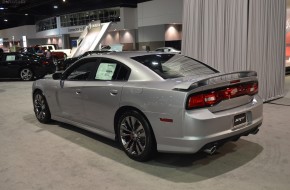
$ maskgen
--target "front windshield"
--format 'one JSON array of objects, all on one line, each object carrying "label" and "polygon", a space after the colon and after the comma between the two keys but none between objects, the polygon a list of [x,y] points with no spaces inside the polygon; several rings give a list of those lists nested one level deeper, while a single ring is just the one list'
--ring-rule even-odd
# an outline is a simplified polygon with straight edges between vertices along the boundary
[{"label": "front windshield", "polygon": [[205,64],[191,58],[182,55],[170,54],[153,54],[149,55],[146,55],[134,57],[130,58],[141,63],[149,68],[163,78],[166,79],[182,77],[191,76],[206,75],[213,74],[219,72]]}]

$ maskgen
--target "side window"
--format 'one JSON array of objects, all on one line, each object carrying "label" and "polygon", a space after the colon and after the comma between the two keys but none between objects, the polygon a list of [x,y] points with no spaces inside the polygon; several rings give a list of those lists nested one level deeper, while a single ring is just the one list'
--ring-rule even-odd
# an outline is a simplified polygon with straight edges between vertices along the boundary
[{"label": "side window", "polygon": [[109,59],[102,59],[97,70],[95,77],[96,80],[108,80],[121,81],[128,80],[129,75],[130,73],[130,69],[121,63],[115,60]]},{"label": "side window", "polygon": [[95,79],[100,80],[112,80],[113,78],[114,73],[116,72],[117,64],[115,63],[111,63],[101,62],[96,73]]},{"label": "side window", "polygon": [[16,55],[7,55],[6,57],[6,61],[15,61],[16,59]]},{"label": "side window", "polygon": [[97,61],[95,60],[89,60],[88,62],[82,63],[75,68],[73,70],[67,77],[67,80],[76,80],[80,81],[87,80],[94,80],[96,75],[96,69],[98,65]]}]

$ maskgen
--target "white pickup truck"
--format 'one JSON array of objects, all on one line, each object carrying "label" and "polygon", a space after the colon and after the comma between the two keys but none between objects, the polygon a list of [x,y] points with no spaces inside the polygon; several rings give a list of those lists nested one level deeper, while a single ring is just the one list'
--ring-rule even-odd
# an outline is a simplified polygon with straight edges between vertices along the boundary
[{"label": "white pickup truck", "polygon": [[65,60],[68,56],[69,58],[71,54],[71,49],[58,49],[57,50],[56,45],[52,44],[47,44],[43,45],[39,45],[42,47],[46,49],[48,49],[52,52],[63,52],[65,54],[64,56]]}]

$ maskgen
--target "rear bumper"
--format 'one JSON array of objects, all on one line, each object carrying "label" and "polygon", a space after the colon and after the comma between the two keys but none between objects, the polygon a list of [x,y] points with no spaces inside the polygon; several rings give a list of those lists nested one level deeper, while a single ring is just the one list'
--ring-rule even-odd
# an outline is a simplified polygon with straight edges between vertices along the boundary
[{"label": "rear bumper", "polygon": [[[261,126],[263,118],[263,103],[259,96],[255,96],[252,102],[242,106],[228,110],[215,113],[210,112],[208,109],[203,109],[191,111],[185,111],[183,120],[182,129],[179,125],[180,130],[183,130],[178,134],[181,134],[180,137],[161,137],[157,143],[157,149],[162,152],[192,153],[195,153],[214,144],[220,145],[224,142],[237,139],[241,136],[247,135]],[[234,126],[234,116],[242,113],[246,113],[247,117],[247,122],[237,127]]]}]

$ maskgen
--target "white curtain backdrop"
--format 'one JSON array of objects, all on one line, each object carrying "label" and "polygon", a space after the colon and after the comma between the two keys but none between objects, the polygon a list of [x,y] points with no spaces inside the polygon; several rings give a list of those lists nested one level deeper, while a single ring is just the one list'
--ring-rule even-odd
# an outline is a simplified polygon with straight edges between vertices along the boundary
[{"label": "white curtain backdrop", "polygon": [[270,100],[282,96],[284,92],[285,68],[285,38],[286,16],[286,0],[184,0],[183,21],[182,53],[202,61],[214,67],[223,72],[237,71],[242,70],[253,70],[258,72],[259,84],[259,93],[264,101]]}]

